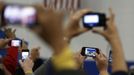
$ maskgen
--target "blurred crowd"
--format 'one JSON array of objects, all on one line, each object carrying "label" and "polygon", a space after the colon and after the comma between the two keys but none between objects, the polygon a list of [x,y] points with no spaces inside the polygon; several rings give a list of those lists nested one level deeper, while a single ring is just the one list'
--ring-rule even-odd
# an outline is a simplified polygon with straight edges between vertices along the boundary
[{"label": "blurred crowd", "polygon": [[[112,61],[111,65],[112,67],[112,71],[111,75],[127,75],[129,74],[124,55],[122,46],[116,25],[115,21],[115,16],[111,8],[109,11],[110,16],[107,18],[106,23],[106,28],[103,29],[105,30],[99,30],[92,28],[87,28],[85,27],[81,28],[79,23],[84,14],[88,13],[93,11],[94,10],[87,9],[83,9],[75,11],[69,14],[69,16],[66,29],[62,26],[64,26],[64,18],[66,17],[63,11],[57,11],[53,9],[49,9],[44,7],[41,5],[32,5],[37,11],[37,15],[38,25],[36,25],[31,28],[28,29],[32,30],[35,33],[45,42],[52,48],[53,55],[49,59],[45,60],[40,57],[40,52],[39,54],[40,47],[32,48],[30,51],[28,48],[28,42],[24,39],[15,35],[16,30],[15,29],[7,28],[4,24],[2,28],[1,26],[0,35],[0,51],[4,51],[7,53],[3,56],[1,56],[0,61],[0,75],[86,75],[86,73],[83,68],[84,60],[88,57],[81,54],[81,48],[79,52],[73,53],[72,49],[69,46],[72,39],[84,33],[89,31],[93,33],[93,34],[100,35],[105,38],[106,41],[110,44],[112,51]],[[106,55],[101,51],[103,50],[99,50],[99,53],[95,53],[95,57],[93,57],[94,60],[99,71],[99,75],[109,75],[108,70],[108,59]],[[19,40],[22,42],[20,46],[14,46],[10,45],[12,41],[13,40]],[[22,59],[22,55],[23,51],[29,53],[27,58],[26,59]],[[1,13],[4,5],[4,2],[0,2],[0,11]]]}]

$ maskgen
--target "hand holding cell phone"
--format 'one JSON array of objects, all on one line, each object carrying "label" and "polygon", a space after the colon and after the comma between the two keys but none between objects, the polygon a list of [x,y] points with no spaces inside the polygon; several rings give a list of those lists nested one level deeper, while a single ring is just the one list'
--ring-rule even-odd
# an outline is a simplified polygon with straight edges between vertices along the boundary
[{"label": "hand holding cell phone", "polygon": [[108,66],[108,60],[105,54],[103,53],[102,52],[101,50],[99,54],[96,54],[96,58],[94,58],[96,62],[96,65],[99,71],[102,72],[102,71],[106,73],[107,73],[106,75],[108,75],[108,74],[107,70]]}]

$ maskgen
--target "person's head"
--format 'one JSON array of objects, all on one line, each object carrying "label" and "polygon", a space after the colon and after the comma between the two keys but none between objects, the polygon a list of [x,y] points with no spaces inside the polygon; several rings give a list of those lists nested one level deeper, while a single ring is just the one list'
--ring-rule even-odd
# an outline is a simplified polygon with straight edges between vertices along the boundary
[{"label": "person's head", "polygon": [[39,51],[40,47],[36,48],[31,49],[31,54],[30,54],[33,61],[34,61],[38,58],[40,57],[40,52]]}]

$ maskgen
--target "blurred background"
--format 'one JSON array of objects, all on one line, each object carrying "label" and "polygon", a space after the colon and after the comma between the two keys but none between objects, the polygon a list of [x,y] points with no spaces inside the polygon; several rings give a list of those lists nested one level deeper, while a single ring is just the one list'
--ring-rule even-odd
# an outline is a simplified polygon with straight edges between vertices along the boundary
[{"label": "blurred background", "polygon": [[[116,17],[116,21],[118,30],[119,31],[122,42],[123,45],[126,58],[129,61],[134,61],[134,54],[133,56],[134,50],[134,29],[133,31],[134,25],[134,14],[133,16],[134,11],[133,7],[134,3],[134,0],[67,0],[72,2],[69,3],[68,7],[64,7],[64,5],[63,4],[67,3],[63,0],[58,0],[56,0],[60,2],[58,3],[57,1],[57,9],[63,8],[64,9],[68,8],[68,11],[72,10],[69,8],[71,7],[75,8],[73,9],[75,10],[83,8],[87,8],[91,9],[95,11],[99,11],[107,13],[108,12],[108,8],[111,7],[115,13]],[[74,52],[80,50],[83,46],[96,47],[100,48],[107,56],[110,48],[109,44],[105,41],[105,39],[98,35],[92,34],[90,31],[72,40],[71,45],[72,49],[73,47]],[[50,49],[45,43],[38,39],[38,37],[33,33],[29,30],[25,28],[19,27],[11,26],[14,30],[14,28],[17,29],[16,33],[17,37],[20,37],[25,39],[29,44],[29,49],[33,48],[34,47],[41,47],[40,54],[41,52],[41,57],[46,58],[50,57],[52,53],[51,53]],[[44,1],[44,6],[49,6],[46,4],[50,2],[46,2],[52,0],[0,0],[8,3],[26,4],[34,4],[43,3]],[[49,5],[53,7],[53,3],[52,5],[51,3],[51,1]],[[73,3],[73,1],[74,1],[77,1]],[[61,1],[62,1],[64,2],[62,3]],[[67,12],[66,14],[68,14]],[[71,3],[73,4],[70,4]],[[63,5],[60,5],[61,4]]]}]

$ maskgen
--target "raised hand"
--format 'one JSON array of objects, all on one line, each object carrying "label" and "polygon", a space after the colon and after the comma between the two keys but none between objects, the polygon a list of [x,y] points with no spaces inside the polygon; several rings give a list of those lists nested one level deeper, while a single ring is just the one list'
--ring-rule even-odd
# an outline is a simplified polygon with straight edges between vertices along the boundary
[{"label": "raised hand", "polygon": [[96,62],[96,65],[100,73],[100,75],[108,75],[108,70],[107,72],[108,64],[108,60],[106,56],[100,51],[98,55],[96,52],[96,57],[94,58]]},{"label": "raised hand", "polygon": [[63,40],[64,35],[63,32],[63,19],[64,21],[63,17],[63,13],[58,11],[55,11],[51,9],[45,9],[44,7],[40,6],[34,6],[36,7],[38,12],[36,13],[38,13],[37,18],[38,16],[38,22],[39,24],[37,28],[39,28],[38,32],[37,32],[40,37],[47,42],[50,46],[56,50],[56,53],[59,49],[60,50],[65,47],[66,41]]},{"label": "raised hand", "polygon": [[80,10],[79,10],[70,14],[68,21],[69,19],[69,21],[67,25],[68,25],[64,32],[65,38],[66,39],[70,42],[70,41],[72,38],[77,36],[83,33],[89,31],[87,30],[91,30],[86,28],[81,28],[80,25],[80,21],[83,15],[89,12],[91,12],[91,10],[89,9],[82,9]]},{"label": "raised hand", "polygon": [[106,30],[103,31],[99,30],[94,30],[92,31],[101,35],[110,43],[112,50],[112,71],[115,72],[122,71],[126,71],[127,72],[128,71],[127,66],[125,60],[123,49],[119,36],[118,32],[116,28],[114,20],[115,16],[110,8],[109,12],[110,10],[110,17],[108,21],[107,22],[107,26]]},{"label": "raised hand", "polygon": [[16,33],[16,29],[13,30],[12,28],[4,28],[4,32],[5,32],[7,38],[11,39],[15,39],[16,38],[15,31]]},{"label": "raised hand", "polygon": [[25,73],[25,74],[30,73],[32,73],[32,69],[34,64],[32,60],[29,58],[25,59],[24,61],[20,60],[19,62],[21,66]]},{"label": "raised hand", "polygon": [[109,16],[107,23],[107,28],[103,31],[99,30],[95,30],[94,28],[93,32],[97,33],[105,37],[108,42],[111,43],[113,39],[114,40],[117,38],[119,38],[118,32],[114,21],[115,16],[113,12],[112,13],[112,9],[109,9],[110,14],[110,18]]}]

